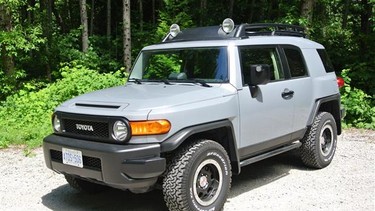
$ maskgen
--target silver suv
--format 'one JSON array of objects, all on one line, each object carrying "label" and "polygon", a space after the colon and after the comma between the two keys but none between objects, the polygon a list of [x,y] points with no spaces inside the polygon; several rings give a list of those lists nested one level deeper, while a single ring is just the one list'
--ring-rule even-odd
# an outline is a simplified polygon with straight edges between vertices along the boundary
[{"label": "silver suv", "polygon": [[340,107],[340,96],[335,73],[323,46],[306,38],[302,27],[279,24],[248,24],[234,25],[233,20],[227,19],[219,26],[193,28],[180,31],[179,26],[174,23],[162,43],[145,47],[139,54],[126,85],[93,92],[75,98],[64,103],[56,109],[52,119],[54,133],[45,138],[43,144],[45,159],[47,167],[63,175],[71,186],[82,191],[95,192],[107,186],[139,193],[150,191],[155,187],[162,187],[166,205],[171,210],[220,210],[225,203],[231,184],[231,174],[239,174],[242,167],[266,158],[299,148],[302,160],[306,165],[315,168],[324,168],[332,162],[337,142],[337,135],[341,134],[341,119],[345,111]]}]

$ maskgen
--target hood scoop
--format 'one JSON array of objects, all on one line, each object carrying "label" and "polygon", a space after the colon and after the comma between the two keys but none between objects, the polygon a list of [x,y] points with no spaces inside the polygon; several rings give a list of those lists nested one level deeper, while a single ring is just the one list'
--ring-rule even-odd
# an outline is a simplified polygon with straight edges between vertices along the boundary
[{"label": "hood scoop", "polygon": [[122,106],[118,105],[102,104],[85,103],[75,103],[76,108],[77,107],[81,107],[96,108],[113,109],[118,109]]}]

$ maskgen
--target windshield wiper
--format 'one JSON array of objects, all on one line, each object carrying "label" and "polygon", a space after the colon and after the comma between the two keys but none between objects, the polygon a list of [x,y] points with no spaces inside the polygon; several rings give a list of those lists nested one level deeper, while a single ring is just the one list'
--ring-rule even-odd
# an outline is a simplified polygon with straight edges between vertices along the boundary
[{"label": "windshield wiper", "polygon": [[211,85],[207,84],[204,80],[196,79],[187,79],[183,80],[178,80],[179,82],[186,83],[190,83],[199,84],[204,87],[212,87]]},{"label": "windshield wiper", "polygon": [[130,78],[129,81],[132,81],[137,84],[142,84],[142,83],[141,79],[135,78]]},{"label": "windshield wiper", "polygon": [[170,80],[164,79],[162,80],[160,81],[162,81],[166,84],[169,85],[173,85],[168,81]]},{"label": "windshield wiper", "polygon": [[204,87],[213,87],[205,82],[205,81],[197,79],[192,80],[196,83],[198,83]]},{"label": "windshield wiper", "polygon": [[172,83],[170,83],[170,81],[166,79],[150,79],[146,81],[151,82],[162,82],[167,85],[172,85]]}]

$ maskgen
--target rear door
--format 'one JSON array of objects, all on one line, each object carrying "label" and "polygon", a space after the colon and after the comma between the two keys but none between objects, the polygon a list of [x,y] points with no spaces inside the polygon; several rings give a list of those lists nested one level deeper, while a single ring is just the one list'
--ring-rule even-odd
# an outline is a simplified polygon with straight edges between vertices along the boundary
[{"label": "rear door", "polygon": [[309,116],[311,112],[312,106],[314,103],[314,99],[312,95],[313,91],[312,86],[313,88],[312,80],[309,74],[305,59],[303,59],[309,55],[303,55],[303,51],[297,47],[293,46],[282,46],[282,57],[284,66],[287,71],[288,79],[289,77],[288,84],[290,89],[294,91],[293,100],[294,105],[293,134],[292,139],[300,139],[304,134]]}]

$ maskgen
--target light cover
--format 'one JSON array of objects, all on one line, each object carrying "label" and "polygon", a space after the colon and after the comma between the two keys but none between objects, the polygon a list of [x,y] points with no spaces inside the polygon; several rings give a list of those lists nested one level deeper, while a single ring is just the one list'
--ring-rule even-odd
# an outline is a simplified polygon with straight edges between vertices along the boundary
[{"label": "light cover", "polygon": [[170,28],[170,34],[172,37],[176,37],[179,32],[180,32],[180,28],[178,24],[172,24]]},{"label": "light cover", "polygon": [[126,123],[122,121],[116,121],[113,126],[113,138],[118,141],[125,141],[128,135],[128,127]]},{"label": "light cover", "polygon": [[228,18],[227,18],[223,21],[222,26],[222,28],[225,33],[229,33],[233,31],[234,27],[234,21],[232,19]]},{"label": "light cover", "polygon": [[53,128],[55,132],[61,132],[61,124],[60,120],[57,115],[54,115],[53,118]]}]

